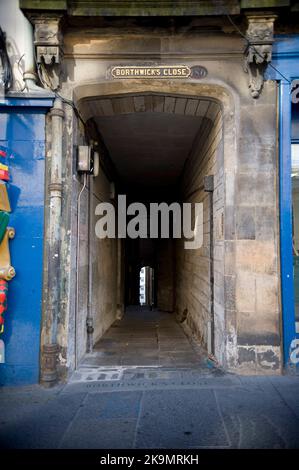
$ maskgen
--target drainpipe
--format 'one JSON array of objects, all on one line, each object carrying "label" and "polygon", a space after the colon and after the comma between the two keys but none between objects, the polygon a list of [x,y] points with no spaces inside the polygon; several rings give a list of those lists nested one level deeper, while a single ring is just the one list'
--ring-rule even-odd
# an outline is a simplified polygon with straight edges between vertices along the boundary
[{"label": "drainpipe", "polygon": [[79,312],[79,272],[80,250],[80,224],[81,202],[81,197],[87,185],[87,175],[85,172],[83,175],[83,185],[78,195],[77,202],[77,235],[76,258],[76,292],[75,315],[75,371],[78,367],[78,334]]},{"label": "drainpipe", "polygon": [[61,239],[60,235],[61,219],[62,185],[62,148],[63,126],[64,113],[61,100],[56,98],[53,107],[50,112],[52,124],[51,161],[49,189],[49,215],[48,238],[48,292],[46,318],[46,329],[44,345],[42,353],[42,361],[41,380],[43,384],[49,386],[54,385],[57,380],[57,359],[59,348],[57,341],[57,334],[58,320],[60,312],[60,251]]},{"label": "drainpipe", "polygon": [[83,185],[78,195],[77,202],[77,240],[76,263],[76,292],[75,315],[75,371],[78,367],[78,362],[79,358],[78,349],[79,299],[79,270],[80,248],[80,223],[81,197],[87,185],[87,178],[89,182],[88,189],[88,207],[89,205],[88,214],[88,300],[86,321],[87,335],[87,343],[86,348],[87,352],[92,352],[93,346],[93,334],[94,330],[93,326],[92,303],[92,284],[93,280],[92,271],[92,261],[93,263],[92,253],[93,214],[92,202],[93,194],[93,178],[97,176],[99,172],[99,154],[93,151],[92,145],[98,142],[90,141],[91,146],[89,146],[88,154],[87,156],[84,150],[78,162],[78,171],[83,174]]},{"label": "drainpipe", "polygon": [[[34,47],[33,28],[30,22],[19,8],[19,0],[0,0],[0,15],[2,26],[6,33],[10,51],[10,58],[12,63],[14,78],[14,86],[17,86],[16,91],[38,92],[40,93],[46,90],[36,85],[37,78],[34,54]],[[22,63],[23,65],[22,77],[20,71]],[[24,84],[19,82],[23,79]],[[19,90],[20,86],[24,89]]]},{"label": "drainpipe", "polygon": [[30,22],[24,16],[24,26],[23,24],[24,32],[24,51],[25,49],[24,57],[25,69],[23,74],[23,78],[25,85],[25,89],[29,92],[44,92],[44,88],[39,87],[36,83],[38,78],[38,76],[35,70],[36,70],[34,55],[34,47],[33,28]]},{"label": "drainpipe", "polygon": [[94,176],[90,175],[89,178],[89,197],[88,201],[89,207],[88,221],[89,219],[88,234],[88,258],[89,256],[88,265],[88,306],[86,322],[87,332],[87,352],[90,353],[93,351],[93,335],[94,329],[93,325],[92,304],[92,284],[93,280],[92,271],[92,265],[93,261],[92,254],[92,244],[93,222],[93,186]]}]

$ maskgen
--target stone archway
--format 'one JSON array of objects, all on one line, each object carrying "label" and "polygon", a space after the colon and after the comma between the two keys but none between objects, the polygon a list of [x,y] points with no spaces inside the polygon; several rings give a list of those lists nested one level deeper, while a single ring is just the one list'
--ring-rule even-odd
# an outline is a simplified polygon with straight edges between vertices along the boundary
[{"label": "stone archway", "polygon": [[[236,103],[231,92],[221,85],[215,84],[202,84],[187,82],[176,83],[156,80],[150,83],[146,80],[138,81],[127,80],[123,82],[107,82],[88,84],[81,84],[74,88],[73,93],[74,100],[84,120],[98,116],[100,120],[104,117],[112,117],[116,115],[148,112],[158,113],[162,111],[174,114],[188,114],[210,119],[211,123],[221,108],[222,120],[221,124],[223,139],[218,155],[218,159],[223,159],[221,173],[223,198],[227,193],[225,186],[226,182],[224,175],[229,175],[229,183],[232,187],[235,175],[236,151]],[[234,367],[237,359],[235,319],[230,311],[227,319],[227,313],[225,289],[227,285],[225,281],[225,265],[232,265],[234,258],[234,247],[232,242],[229,252],[224,250],[225,244],[224,223],[226,210],[225,199],[223,199],[223,207],[219,209],[215,219],[215,230],[217,257],[215,261],[217,272],[217,280],[222,284],[221,291],[216,293],[215,329],[215,354],[219,362],[226,367]],[[234,196],[230,187],[228,204],[232,205]],[[190,330],[196,330],[196,325],[190,321]],[[186,309],[181,306],[182,314]]]},{"label": "stone archway", "polygon": [[[218,360],[227,369],[245,371],[278,371],[280,367],[280,343],[278,327],[279,304],[278,272],[276,247],[277,231],[275,224],[276,204],[273,198],[275,186],[275,150],[272,123],[268,124],[264,117],[269,110],[275,110],[275,103],[272,99],[275,86],[267,82],[268,95],[259,102],[254,113],[252,107],[236,89],[230,87],[222,80],[211,79],[210,83],[189,79],[177,81],[159,80],[111,80],[107,79],[73,83],[71,87],[65,82],[61,93],[73,99],[83,119],[90,119],[97,108],[102,115],[100,119],[115,118],[103,113],[102,103],[123,116],[121,109],[133,103],[144,100],[145,109],[150,102],[150,111],[159,114],[154,109],[163,95],[178,101],[189,100],[191,113],[193,100],[199,100],[196,110],[200,108],[200,102],[208,101],[219,104],[222,118],[221,129],[223,137],[217,160],[222,159],[221,175],[223,204],[214,220],[214,228],[217,245],[215,251],[215,267],[218,271],[215,282],[215,298],[221,298],[221,302],[215,302],[215,353]],[[66,182],[65,203],[66,210],[71,211],[72,202],[80,187],[80,182],[73,179],[75,159],[74,149],[78,142],[85,142],[84,130],[74,117],[71,107],[66,106],[65,163]],[[67,298],[63,306],[65,319],[59,327],[58,340],[64,345],[70,370],[74,369],[72,348],[74,308],[71,299]],[[70,293],[74,283],[71,268],[74,247],[70,242],[70,235],[77,218],[73,213],[65,231],[66,262],[62,268],[66,291]],[[264,219],[257,215],[263,211],[273,214],[273,218]],[[267,290],[267,298],[263,299],[264,285]],[[250,155],[250,148],[254,151],[253,160]],[[84,328],[84,318],[80,327]],[[263,207],[257,207],[261,201]],[[253,189],[246,193],[248,187]]]}]

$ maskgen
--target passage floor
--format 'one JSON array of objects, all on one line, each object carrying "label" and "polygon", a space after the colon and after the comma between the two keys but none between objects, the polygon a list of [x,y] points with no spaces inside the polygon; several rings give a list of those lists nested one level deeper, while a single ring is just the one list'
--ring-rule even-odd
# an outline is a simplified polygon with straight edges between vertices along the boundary
[{"label": "passage floor", "polygon": [[94,352],[86,355],[81,364],[83,366],[142,366],[169,367],[173,366],[180,367],[204,367],[206,358],[202,351],[194,342],[189,341],[180,324],[176,322],[174,314],[160,311],[156,309],[152,311],[147,307],[132,306],[127,308],[125,315],[121,320],[117,320],[97,343],[94,348]]}]

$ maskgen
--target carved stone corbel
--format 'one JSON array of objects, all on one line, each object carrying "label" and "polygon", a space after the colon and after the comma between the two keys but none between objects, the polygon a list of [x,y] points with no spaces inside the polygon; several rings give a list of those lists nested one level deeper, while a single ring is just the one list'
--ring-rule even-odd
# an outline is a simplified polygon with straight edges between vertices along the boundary
[{"label": "carved stone corbel", "polygon": [[59,88],[62,58],[62,44],[61,23],[62,15],[52,13],[54,14],[30,15],[30,19],[34,25],[34,43],[37,66],[38,66],[41,74],[42,74],[43,84],[55,90]]},{"label": "carved stone corbel", "polygon": [[272,56],[272,45],[274,41],[274,22],[277,16],[273,15],[247,15],[248,24],[248,28],[246,32],[246,37],[248,41],[244,54],[245,55],[244,68],[245,72],[249,74],[249,88],[253,98],[258,98],[263,88],[264,75],[267,65],[271,62]]}]

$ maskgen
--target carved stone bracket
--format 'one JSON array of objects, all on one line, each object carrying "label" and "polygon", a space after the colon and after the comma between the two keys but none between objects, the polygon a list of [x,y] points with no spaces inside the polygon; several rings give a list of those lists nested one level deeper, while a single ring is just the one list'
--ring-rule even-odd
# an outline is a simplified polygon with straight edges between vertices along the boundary
[{"label": "carved stone bracket", "polygon": [[247,15],[248,24],[248,28],[246,32],[246,37],[248,41],[244,54],[245,55],[244,68],[245,72],[249,74],[249,88],[253,98],[258,98],[263,88],[264,75],[267,65],[271,62],[272,56],[272,45],[274,41],[274,35],[273,37],[274,27],[275,15]]},{"label": "carved stone bracket", "polygon": [[53,89],[56,90],[59,86],[62,58],[62,44],[61,23],[62,15],[58,14],[45,14],[39,15],[31,14],[30,19],[34,25],[34,42],[37,66],[38,66],[42,75],[44,84]]}]

